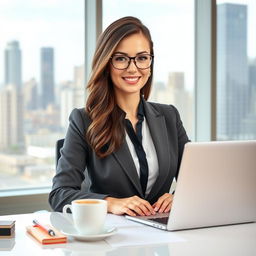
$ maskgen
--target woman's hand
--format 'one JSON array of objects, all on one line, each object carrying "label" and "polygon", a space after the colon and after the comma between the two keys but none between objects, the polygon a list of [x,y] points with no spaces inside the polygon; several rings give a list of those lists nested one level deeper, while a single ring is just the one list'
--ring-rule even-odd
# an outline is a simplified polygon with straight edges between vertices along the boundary
[{"label": "woman's hand", "polygon": [[163,212],[165,213],[170,211],[172,204],[173,198],[173,194],[166,193],[163,195],[152,205],[155,211],[156,212],[163,213]]},{"label": "woman's hand", "polygon": [[148,201],[144,200],[137,196],[131,196],[133,197],[124,198],[120,198],[106,197],[105,200],[107,200],[108,204],[108,212],[111,213],[119,215],[124,214],[126,214],[132,216],[140,215],[141,216],[146,216],[150,215],[155,214],[155,212],[153,208]]}]

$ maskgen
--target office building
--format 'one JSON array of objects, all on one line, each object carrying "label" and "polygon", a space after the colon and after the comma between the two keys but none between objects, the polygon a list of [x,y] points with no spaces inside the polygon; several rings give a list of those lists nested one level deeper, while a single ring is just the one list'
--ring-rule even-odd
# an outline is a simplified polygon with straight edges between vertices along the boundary
[{"label": "office building", "polygon": [[4,151],[23,146],[24,139],[23,126],[23,113],[22,100],[15,85],[10,84],[1,89],[0,94],[0,151]]},{"label": "office building", "polygon": [[54,84],[55,86],[54,77],[54,49],[49,47],[44,47],[42,48],[41,49],[41,71],[40,75],[41,75],[40,95],[41,107],[45,109],[50,104],[54,104],[55,97],[55,93]]},{"label": "office building", "polygon": [[191,138],[193,134],[193,121],[194,115],[193,104],[194,106],[193,99],[193,94],[185,88],[185,76],[184,72],[170,72],[168,76],[167,87],[163,82],[158,82],[154,83],[152,87],[152,91],[150,97],[150,101],[153,101],[166,104],[171,104],[175,106],[178,110],[185,128]]},{"label": "office building", "polygon": [[75,96],[74,98],[75,92],[74,85],[70,82],[66,82],[61,85],[60,96],[60,125],[63,130],[66,130],[68,126],[69,122],[69,116],[72,110],[74,109],[75,105]]},{"label": "office building", "polygon": [[250,93],[251,97],[250,104],[251,111],[255,116],[255,120],[256,118],[256,59],[255,59],[249,63],[249,77]]},{"label": "office building", "polygon": [[35,79],[33,78],[31,79],[25,83],[24,84],[23,92],[24,106],[26,110],[33,110],[37,109],[38,105],[37,85],[37,83]]},{"label": "office building", "polygon": [[67,81],[61,84],[60,91],[60,124],[62,129],[65,130],[67,129],[69,123],[68,119],[71,112],[74,108],[80,108],[85,106],[85,90],[86,92],[85,78],[84,65],[80,65],[82,66],[75,66],[74,69],[74,82]]},{"label": "office building", "polygon": [[239,4],[219,4],[217,7],[217,84],[217,139],[223,140],[242,139],[247,139],[243,123],[249,111],[249,91],[250,89],[248,81],[247,43],[247,6]]},{"label": "office building", "polygon": [[155,81],[157,82],[153,82],[151,89],[150,97],[149,100],[153,102],[158,102],[165,103],[166,101],[166,87],[164,82],[163,82]]},{"label": "office building", "polygon": [[15,149],[19,148],[23,146],[24,139],[23,122],[23,108],[22,85],[22,73],[21,52],[18,41],[12,41],[8,42],[5,50],[5,70],[4,85],[0,92],[0,150],[3,151]]},{"label": "office building", "polygon": [[21,55],[21,51],[19,47],[19,42],[17,41],[10,41],[12,42],[8,42],[5,51],[5,80],[4,82],[6,86],[10,84],[14,85],[19,91],[21,89],[22,81],[22,74]]},{"label": "office building", "polygon": [[85,76],[85,69],[84,65],[80,65],[82,66],[75,66],[74,69],[74,107],[83,107],[85,104],[86,93]]},{"label": "office building", "polygon": [[192,94],[187,91],[185,87],[185,76],[184,72],[170,72],[169,75],[167,85],[167,90],[166,95],[168,95],[168,99],[169,99],[168,103],[173,105],[177,108],[179,112],[185,128],[188,133],[188,134],[192,135],[193,129],[193,99]]}]

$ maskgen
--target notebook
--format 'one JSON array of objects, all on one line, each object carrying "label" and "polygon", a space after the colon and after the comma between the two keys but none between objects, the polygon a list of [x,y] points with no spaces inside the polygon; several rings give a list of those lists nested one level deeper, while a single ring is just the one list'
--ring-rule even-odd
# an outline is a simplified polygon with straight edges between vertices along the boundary
[{"label": "notebook", "polygon": [[48,225],[48,227],[52,229],[55,233],[55,237],[50,235],[46,232],[41,229],[37,226],[27,226],[26,229],[28,234],[29,234],[36,239],[39,243],[44,244],[55,244],[66,243],[67,241],[67,237],[61,233],[61,232],[54,228]]},{"label": "notebook", "polygon": [[179,174],[172,207],[170,214],[163,214],[152,216],[138,216],[134,217],[130,216],[126,216],[128,219],[139,222],[168,231],[234,224],[252,222],[256,221],[256,205],[255,201],[256,189],[256,141],[216,141],[214,142],[190,142],[185,145],[184,151],[180,167]]}]

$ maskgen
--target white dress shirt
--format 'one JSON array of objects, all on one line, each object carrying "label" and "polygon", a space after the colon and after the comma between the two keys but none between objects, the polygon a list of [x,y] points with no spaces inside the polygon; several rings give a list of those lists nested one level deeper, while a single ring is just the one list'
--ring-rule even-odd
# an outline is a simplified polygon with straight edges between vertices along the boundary
[{"label": "white dress shirt", "polygon": [[[157,156],[155,148],[150,132],[146,119],[145,117],[142,123],[142,143],[144,150],[145,151],[148,164],[148,177],[147,188],[145,193],[146,197],[150,192],[159,174],[159,169]],[[140,176],[140,167],[139,160],[136,153],[134,146],[127,133],[126,131],[126,140],[135,165],[139,178]]]}]

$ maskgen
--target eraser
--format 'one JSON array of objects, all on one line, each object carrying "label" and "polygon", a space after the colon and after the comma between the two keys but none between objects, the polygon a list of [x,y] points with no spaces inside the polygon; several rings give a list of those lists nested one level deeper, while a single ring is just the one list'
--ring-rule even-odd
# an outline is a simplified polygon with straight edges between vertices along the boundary
[{"label": "eraser", "polygon": [[0,220],[0,239],[3,238],[10,238],[14,237],[15,231],[15,221],[4,220]]}]

